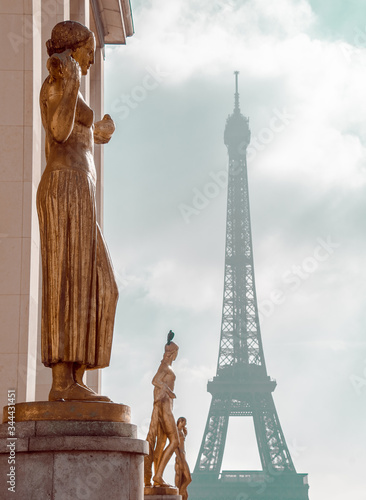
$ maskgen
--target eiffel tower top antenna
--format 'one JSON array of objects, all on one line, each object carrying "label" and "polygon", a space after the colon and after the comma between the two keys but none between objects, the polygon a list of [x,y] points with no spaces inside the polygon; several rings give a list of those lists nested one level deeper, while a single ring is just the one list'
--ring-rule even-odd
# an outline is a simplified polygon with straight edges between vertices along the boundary
[{"label": "eiffel tower top antenna", "polygon": [[234,111],[240,112],[239,100],[238,83],[238,79],[239,71],[234,71],[235,79],[235,100]]}]

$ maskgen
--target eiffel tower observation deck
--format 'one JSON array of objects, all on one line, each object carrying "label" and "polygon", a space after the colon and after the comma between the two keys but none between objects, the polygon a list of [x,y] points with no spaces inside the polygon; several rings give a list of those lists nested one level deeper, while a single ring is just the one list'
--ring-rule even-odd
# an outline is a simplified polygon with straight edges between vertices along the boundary
[{"label": "eiffel tower observation deck", "polygon": [[[235,74],[235,99],[234,110],[227,120],[224,136],[229,158],[225,264],[225,272],[220,342],[216,376],[208,384],[207,390],[213,396],[202,441],[189,490],[190,500],[308,500],[307,474],[297,473],[285,440],[272,396],[277,383],[267,375],[260,329],[254,271],[246,155],[246,150],[250,141],[249,119],[240,114],[237,71]],[[258,471],[246,470],[221,471],[229,420],[231,416],[253,418],[256,438],[262,469]]]}]

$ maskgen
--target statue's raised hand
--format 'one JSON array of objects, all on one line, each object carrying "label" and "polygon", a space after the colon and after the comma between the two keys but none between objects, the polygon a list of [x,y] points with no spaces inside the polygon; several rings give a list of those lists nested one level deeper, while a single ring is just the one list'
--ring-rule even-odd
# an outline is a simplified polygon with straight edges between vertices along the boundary
[{"label": "statue's raised hand", "polygon": [[72,79],[80,83],[82,74],[80,66],[78,62],[70,55],[66,55],[65,59],[64,68],[64,78],[67,79]]},{"label": "statue's raised hand", "polygon": [[48,59],[47,64],[47,68],[49,72],[52,79],[57,80],[73,81],[80,85],[81,77],[81,70],[80,66],[76,60],[71,56],[71,50],[67,50],[59,54],[55,53]]}]

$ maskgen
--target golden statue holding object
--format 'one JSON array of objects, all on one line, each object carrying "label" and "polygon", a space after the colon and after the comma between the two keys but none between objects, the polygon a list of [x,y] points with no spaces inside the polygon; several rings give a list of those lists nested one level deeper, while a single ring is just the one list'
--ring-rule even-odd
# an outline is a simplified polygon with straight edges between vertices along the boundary
[{"label": "golden statue holding object", "polygon": [[[172,340],[175,334],[170,330],[164,352],[163,358],[157,372],[152,381],[154,388],[154,402],[149,431],[146,439],[149,445],[149,453],[145,458],[144,477],[145,475],[145,494],[153,494],[154,487],[161,487],[170,488],[173,494],[177,492],[176,488],[172,487],[163,480],[163,474],[166,466],[179,444],[178,432],[174,416],[172,411],[173,407],[173,401],[176,397],[174,393],[175,375],[171,365],[178,355],[178,346]],[[154,465],[153,488],[151,484],[152,468],[153,462]],[[169,445],[165,448],[167,440],[169,440]]]},{"label": "golden statue holding object", "polygon": [[49,75],[43,83],[40,95],[41,117],[46,136],[45,145],[47,164],[37,191],[37,203],[41,240],[42,270],[42,360],[45,365],[52,368],[52,386],[49,396],[49,401],[111,401],[106,397],[98,395],[84,384],[82,379],[85,370],[105,367],[109,365],[111,350],[115,311],[118,298],[118,291],[109,254],[96,218],[96,173],[93,155],[94,143],[107,143],[114,131],[114,124],[108,114],[99,122],[94,123],[94,114],[85,101],[79,89],[82,75],[86,75],[90,65],[94,63],[95,37],[89,29],[75,21],[63,21],[53,28],[51,38],[47,43]]}]

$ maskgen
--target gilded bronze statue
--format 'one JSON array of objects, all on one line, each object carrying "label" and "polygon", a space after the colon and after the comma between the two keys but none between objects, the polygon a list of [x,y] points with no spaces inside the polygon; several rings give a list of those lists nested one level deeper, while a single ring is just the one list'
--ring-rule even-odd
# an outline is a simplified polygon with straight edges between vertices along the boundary
[{"label": "gilded bronze statue", "polygon": [[192,481],[190,472],[188,464],[186,460],[185,444],[185,440],[187,435],[186,418],[184,417],[179,417],[177,421],[177,425],[179,440],[179,444],[175,451],[176,455],[175,468],[175,485],[178,489],[179,493],[182,497],[182,500],[187,500],[188,496],[187,487]]},{"label": "gilded bronze statue", "polygon": [[110,401],[107,397],[98,395],[83,383],[84,370],[108,367],[110,359],[115,312],[118,296],[118,291],[109,254],[97,221],[96,196],[96,172],[93,155],[94,142],[99,144],[108,142],[114,130],[114,123],[108,115],[94,124],[94,112],[86,103],[80,91],[81,78],[94,62],[95,42],[94,34],[86,27],[76,21],[64,21],[55,26],[46,45],[49,57],[47,64],[49,75],[43,83],[40,94],[40,105],[43,126],[45,130],[45,147],[47,164],[37,191],[37,204],[41,241],[42,267],[42,360],[45,365],[52,368],[52,386],[49,396],[50,401],[63,400]]},{"label": "gilded bronze statue", "polygon": [[[151,486],[152,468],[154,462],[154,467],[153,486],[171,487],[163,479],[163,474],[167,464],[179,444],[178,432],[173,412],[173,401],[176,397],[174,393],[175,375],[171,365],[178,355],[178,346],[172,340],[174,334],[171,330],[168,335],[168,339],[166,343],[163,358],[157,372],[152,381],[154,388],[154,402],[149,431],[146,439],[149,445],[149,453],[145,458],[144,476],[145,478],[145,487]],[[169,440],[169,445],[165,447],[167,440]]]}]

